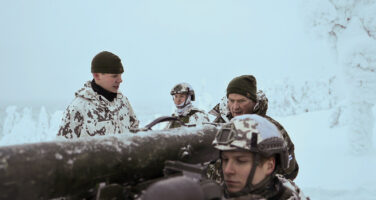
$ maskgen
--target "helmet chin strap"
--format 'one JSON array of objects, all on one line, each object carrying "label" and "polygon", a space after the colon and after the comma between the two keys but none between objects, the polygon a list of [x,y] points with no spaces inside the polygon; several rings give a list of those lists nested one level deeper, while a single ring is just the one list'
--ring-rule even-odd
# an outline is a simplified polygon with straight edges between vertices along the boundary
[{"label": "helmet chin strap", "polygon": [[[259,154],[254,154],[254,161],[253,161],[251,170],[246,183],[245,187],[241,190],[237,192],[231,193],[227,190],[227,188],[226,184],[224,184],[225,192],[226,197],[232,198],[234,197],[238,197],[250,194],[255,188],[253,184],[252,186],[252,181],[254,177],[256,169],[260,162],[260,158]],[[222,174],[223,177],[223,171],[221,174]]]}]

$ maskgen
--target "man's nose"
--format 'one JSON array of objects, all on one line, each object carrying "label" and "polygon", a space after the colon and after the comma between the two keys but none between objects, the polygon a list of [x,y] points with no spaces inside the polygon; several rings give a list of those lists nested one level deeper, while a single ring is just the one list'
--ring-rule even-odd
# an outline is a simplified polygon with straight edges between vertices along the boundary
[{"label": "man's nose", "polygon": [[234,102],[233,104],[233,108],[236,109],[240,108],[240,104],[238,102]]},{"label": "man's nose", "polygon": [[224,165],[223,170],[224,174],[230,174],[234,173],[233,162],[231,161],[226,161],[228,162]]},{"label": "man's nose", "polygon": [[118,83],[122,83],[123,81],[122,82],[122,77],[120,75],[117,81]]}]

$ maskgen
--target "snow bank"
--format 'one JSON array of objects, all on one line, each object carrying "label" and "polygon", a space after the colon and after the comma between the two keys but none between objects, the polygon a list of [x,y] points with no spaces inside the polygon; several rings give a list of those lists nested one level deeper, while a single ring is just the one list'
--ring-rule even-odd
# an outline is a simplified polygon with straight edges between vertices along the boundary
[{"label": "snow bank", "polygon": [[[344,200],[357,199],[373,199],[376,194],[376,187],[375,183],[376,177],[374,170],[376,167],[376,152],[375,148],[361,155],[353,152],[352,148],[349,144],[349,136],[346,132],[346,126],[337,126],[330,129],[330,121],[332,110],[327,110],[282,118],[278,119],[288,132],[295,145],[295,149],[296,156],[300,169],[296,182],[311,199],[318,199],[322,200],[329,199],[340,199]],[[374,136],[373,140],[376,140]]]}]

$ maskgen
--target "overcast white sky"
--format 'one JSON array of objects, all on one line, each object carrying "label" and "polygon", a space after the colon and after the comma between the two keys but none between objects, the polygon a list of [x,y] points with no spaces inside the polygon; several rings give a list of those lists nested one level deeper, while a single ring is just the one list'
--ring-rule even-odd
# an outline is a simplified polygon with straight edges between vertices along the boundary
[{"label": "overcast white sky", "polygon": [[233,77],[244,74],[254,74],[257,78],[260,86],[267,85],[270,81],[287,77],[310,80],[333,72],[333,55],[326,43],[312,36],[304,25],[304,16],[300,0],[279,1],[271,0],[256,1],[252,0],[172,0],[106,1],[82,0],[78,1],[68,0],[63,1],[43,0],[19,0],[9,1],[1,0],[0,11],[0,85],[2,93],[0,97],[0,106],[9,105],[52,105],[64,109],[73,98],[75,93],[86,81],[91,79],[90,64],[94,55],[103,50],[111,51],[121,58],[125,67],[124,80],[120,90],[130,99],[132,105],[137,108],[145,108],[172,101],[169,92],[173,85],[183,81],[191,83],[198,93],[207,93],[218,99],[223,95],[227,84]]}]

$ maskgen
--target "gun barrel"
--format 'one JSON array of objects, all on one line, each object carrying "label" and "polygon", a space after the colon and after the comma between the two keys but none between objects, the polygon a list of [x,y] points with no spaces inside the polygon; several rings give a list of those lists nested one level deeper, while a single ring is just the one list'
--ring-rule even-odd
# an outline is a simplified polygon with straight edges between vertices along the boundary
[{"label": "gun barrel", "polygon": [[45,143],[27,144],[0,148],[0,199],[48,199],[61,197],[84,198],[90,194],[99,182],[130,184],[163,176],[163,169],[165,160],[181,160],[181,149],[189,146],[190,154],[184,161],[190,163],[199,163],[209,161],[218,155],[216,151],[211,144],[218,129],[213,126],[205,126],[201,128],[183,128],[160,131],[151,131],[134,134],[126,134],[110,137],[100,137],[83,140],[51,142]]}]

